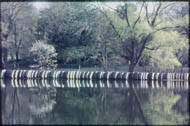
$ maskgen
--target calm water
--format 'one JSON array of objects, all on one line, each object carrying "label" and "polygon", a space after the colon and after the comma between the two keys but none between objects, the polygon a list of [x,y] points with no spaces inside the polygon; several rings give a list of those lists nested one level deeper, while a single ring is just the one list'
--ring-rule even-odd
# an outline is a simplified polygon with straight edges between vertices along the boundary
[{"label": "calm water", "polygon": [[140,81],[136,82],[118,81],[82,81],[46,80],[0,80],[1,88],[1,103],[2,120],[3,124],[185,124],[189,125],[189,94],[189,82],[154,82]]}]

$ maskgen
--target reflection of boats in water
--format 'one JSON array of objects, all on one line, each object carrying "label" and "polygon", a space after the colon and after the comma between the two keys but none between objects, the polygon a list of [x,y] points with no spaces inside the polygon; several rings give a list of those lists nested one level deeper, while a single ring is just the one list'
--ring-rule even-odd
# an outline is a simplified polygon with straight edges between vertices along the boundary
[{"label": "reflection of boats in water", "polygon": [[132,81],[124,80],[126,81],[112,80],[98,80],[100,81],[92,80],[71,80],[53,79],[12,79],[8,80],[4,79],[1,79],[1,87],[3,88],[6,86],[10,86],[18,88],[23,88],[42,87],[47,87],[66,88],[131,88],[129,87],[136,88],[151,88],[153,89],[158,88],[177,89],[185,89],[185,90],[189,89],[189,85],[188,81],[141,81]]}]

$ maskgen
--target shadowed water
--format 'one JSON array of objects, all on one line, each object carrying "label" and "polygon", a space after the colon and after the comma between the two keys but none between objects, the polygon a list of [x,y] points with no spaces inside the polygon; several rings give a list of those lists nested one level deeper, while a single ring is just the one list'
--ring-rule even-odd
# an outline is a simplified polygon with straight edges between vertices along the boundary
[{"label": "shadowed water", "polygon": [[3,124],[185,124],[189,125],[189,94],[189,83],[186,81],[139,81],[112,81],[78,80],[41,80],[37,79],[31,80],[23,80],[25,79],[15,80],[12,79],[8,80],[0,80],[1,88],[1,104],[2,120]]}]

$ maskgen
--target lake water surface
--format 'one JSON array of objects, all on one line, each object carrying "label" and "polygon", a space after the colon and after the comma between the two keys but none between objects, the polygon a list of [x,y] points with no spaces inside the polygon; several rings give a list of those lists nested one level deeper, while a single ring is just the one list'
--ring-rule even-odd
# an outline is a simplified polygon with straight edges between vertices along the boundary
[{"label": "lake water surface", "polygon": [[146,81],[113,81],[75,80],[39,80],[0,80],[1,88],[1,101],[2,123],[5,124],[183,124],[190,125],[189,114],[189,83],[187,82],[174,81],[170,82]]}]

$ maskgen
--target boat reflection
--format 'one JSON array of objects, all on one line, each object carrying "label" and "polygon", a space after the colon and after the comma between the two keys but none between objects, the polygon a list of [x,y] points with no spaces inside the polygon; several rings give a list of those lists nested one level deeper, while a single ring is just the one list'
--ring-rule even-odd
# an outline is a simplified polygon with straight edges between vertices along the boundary
[{"label": "boat reflection", "polygon": [[68,80],[54,79],[56,80],[50,79],[27,79],[12,79],[8,80],[4,79],[1,79],[1,87],[4,88],[7,86],[11,86],[17,88],[22,88],[43,87],[47,87],[66,88],[131,88],[129,87],[138,88],[148,88],[155,89],[159,88],[174,89],[181,89],[188,90],[189,88],[189,82],[187,81],[126,81],[117,81],[103,80],[99,81],[91,80]]}]

